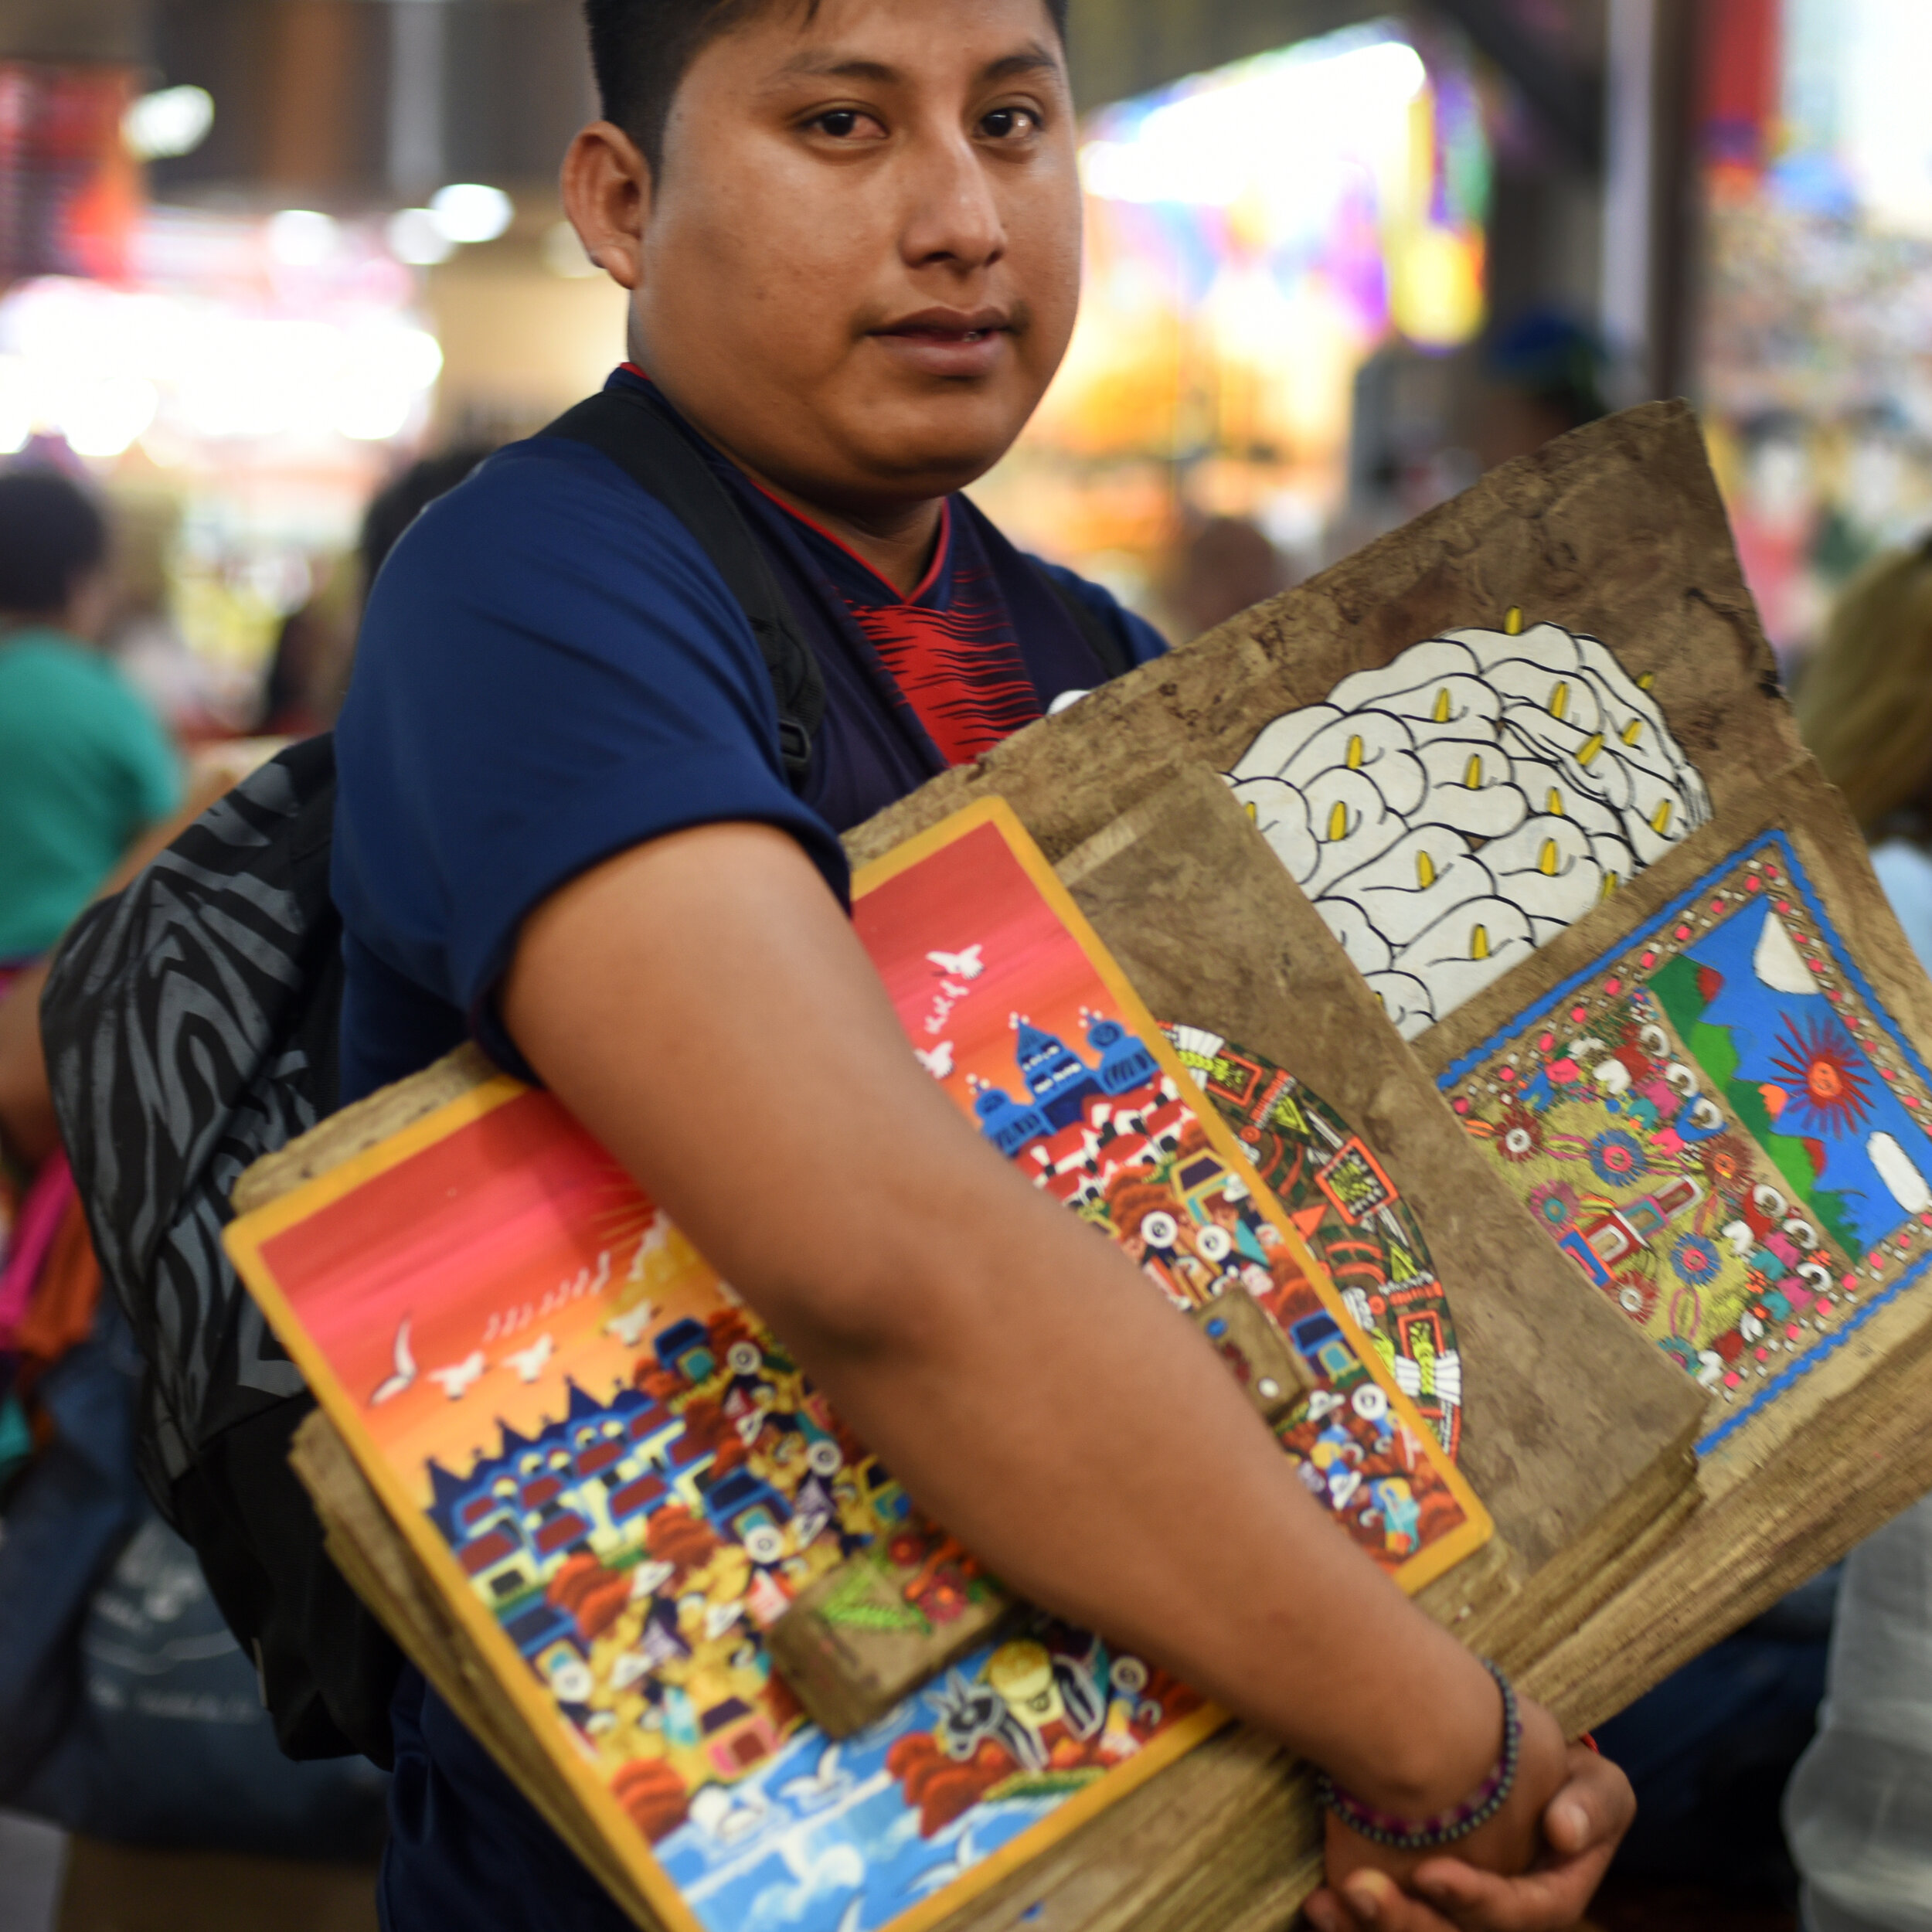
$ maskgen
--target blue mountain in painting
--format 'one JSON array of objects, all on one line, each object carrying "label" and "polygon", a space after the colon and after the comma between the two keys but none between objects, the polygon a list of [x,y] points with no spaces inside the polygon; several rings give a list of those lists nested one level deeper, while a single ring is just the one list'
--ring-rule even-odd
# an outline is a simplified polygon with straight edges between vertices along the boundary
[{"label": "blue mountain in painting", "polygon": [[1800,1144],[1818,1183],[1808,1193],[1828,1198],[1833,1219],[1848,1225],[1867,1251],[1910,1215],[1932,1207],[1932,1141],[1900,1102],[1814,981],[1774,907],[1753,905],[1719,925],[1685,949],[1684,957],[1697,968],[1703,1025],[1725,1030],[1736,1063],[1727,1083],[1753,1092],[1770,1120],[1770,1138]]}]

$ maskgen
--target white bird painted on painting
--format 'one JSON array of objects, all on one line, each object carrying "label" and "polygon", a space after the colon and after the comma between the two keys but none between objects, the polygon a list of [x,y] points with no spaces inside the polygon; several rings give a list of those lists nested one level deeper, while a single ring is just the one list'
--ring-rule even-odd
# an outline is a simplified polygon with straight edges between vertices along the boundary
[{"label": "white bird painted on painting", "polygon": [[547,1331],[526,1348],[505,1354],[499,1366],[513,1369],[525,1383],[535,1383],[554,1351],[553,1337]]},{"label": "white bird painted on painting", "polygon": [[607,1332],[615,1335],[625,1348],[634,1349],[640,1346],[643,1336],[661,1311],[658,1306],[647,1301],[607,1319],[603,1325]]},{"label": "white bird painted on painting", "polygon": [[951,1041],[942,1041],[930,1050],[914,1048],[915,1056],[924,1070],[935,1079],[943,1080],[951,1076],[954,1064],[954,1048]]},{"label": "white bird painted on painting", "polygon": [[483,1352],[477,1349],[455,1365],[432,1369],[427,1372],[430,1379],[438,1382],[450,1400],[459,1400],[485,1372],[488,1364]]},{"label": "white bird painted on painting", "polygon": [[393,1372],[377,1387],[371,1398],[372,1406],[383,1404],[409,1389],[417,1377],[417,1367],[410,1349],[410,1334],[412,1318],[406,1315],[399,1325],[393,1343]]},{"label": "white bird painted on painting", "polygon": [[977,944],[957,952],[929,951],[925,957],[941,974],[970,981],[980,977],[985,970],[981,944]]},{"label": "white bird painted on painting", "polygon": [[911,1889],[930,1895],[964,1876],[983,1855],[974,1843],[970,1825],[955,1842],[953,1859],[937,1864],[917,1874],[911,1881]]},{"label": "white bird painted on painting", "polygon": [[815,1772],[790,1780],[780,1787],[780,1795],[800,1805],[814,1805],[828,1801],[849,1778],[839,1767],[842,1747],[835,1742],[828,1746],[820,1756]]},{"label": "white bird painted on painting", "polygon": [[662,1215],[658,1215],[645,1228],[639,1240],[627,1279],[631,1281],[641,1281],[645,1279],[645,1265],[649,1256],[668,1245],[671,1224]]}]

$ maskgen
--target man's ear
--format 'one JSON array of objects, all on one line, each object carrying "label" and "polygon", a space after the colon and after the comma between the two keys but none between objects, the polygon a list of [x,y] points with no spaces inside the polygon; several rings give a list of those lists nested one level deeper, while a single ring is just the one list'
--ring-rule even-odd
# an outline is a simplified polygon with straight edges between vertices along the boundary
[{"label": "man's ear", "polygon": [[651,205],[651,181],[649,165],[635,142],[617,125],[601,120],[585,128],[574,138],[563,163],[561,184],[564,208],[590,260],[628,291],[637,288],[642,276],[642,236]]}]

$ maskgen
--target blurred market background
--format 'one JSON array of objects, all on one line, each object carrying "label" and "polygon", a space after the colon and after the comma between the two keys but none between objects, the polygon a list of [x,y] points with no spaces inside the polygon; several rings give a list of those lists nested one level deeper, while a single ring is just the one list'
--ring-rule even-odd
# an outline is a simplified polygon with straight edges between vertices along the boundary
[{"label": "blurred market background", "polygon": [[[981,492],[1001,519],[1038,549],[1100,577],[1177,638],[1314,570],[1596,408],[1682,393],[1699,402],[1753,586],[1781,654],[1802,658],[1835,586],[1876,546],[1914,530],[1932,505],[1932,117],[1923,111],[1932,9],[1916,0],[1073,0],[1072,53],[1085,122],[1088,297],[1071,354],[1036,423]],[[621,296],[590,267],[560,213],[554,168],[590,100],[576,9],[566,0],[6,0],[0,7],[0,447],[69,461],[103,485],[119,512],[125,587],[118,642],[131,669],[190,736],[247,729],[260,717],[265,665],[292,618],[304,699],[325,712],[347,654],[355,532],[369,497],[417,454],[526,433],[595,385],[621,352]]]},{"label": "blurred market background", "polygon": [[[1071,57],[1083,111],[1088,291],[1073,348],[1036,421],[978,494],[1017,538],[1104,581],[1179,641],[1462,489],[1484,469],[1611,407],[1680,393],[1697,402],[1752,588],[1788,672],[1816,646],[1833,594],[1865,560],[1932,522],[1932,0],[1071,0]],[[586,260],[559,208],[556,162],[592,100],[573,0],[0,0],[0,461],[49,462],[97,485],[114,515],[121,590],[112,647],[187,743],[327,723],[346,677],[362,575],[357,549],[369,502],[417,462],[526,434],[597,386],[622,353],[622,297]],[[1811,1647],[1797,1679],[1780,1651],[1766,1680],[1798,1684],[1776,1713],[1787,1730],[1740,1768],[1733,1863],[1777,1866],[1775,1794],[1810,1726],[1821,1624],[1753,1641]],[[95,1906],[67,1905],[63,1925],[366,1924],[366,1878],[297,1913],[128,1917],[150,1876],[94,1864]],[[59,1871],[0,1820],[0,1926],[47,1924]]]}]

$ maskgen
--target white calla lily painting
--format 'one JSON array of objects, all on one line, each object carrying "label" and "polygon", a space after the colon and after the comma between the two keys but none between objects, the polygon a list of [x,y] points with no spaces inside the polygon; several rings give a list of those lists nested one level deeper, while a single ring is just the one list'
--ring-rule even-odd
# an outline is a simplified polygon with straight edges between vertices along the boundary
[{"label": "white calla lily painting", "polygon": [[1413,1039],[1570,925],[1711,816],[1709,793],[1651,697],[1598,639],[1544,622],[1526,630],[1512,609],[1502,629],[1460,628],[1411,645],[1386,666],[1345,677],[1325,701],[1270,720],[1225,777],[1260,832],[1364,975],[1403,1038]]}]

